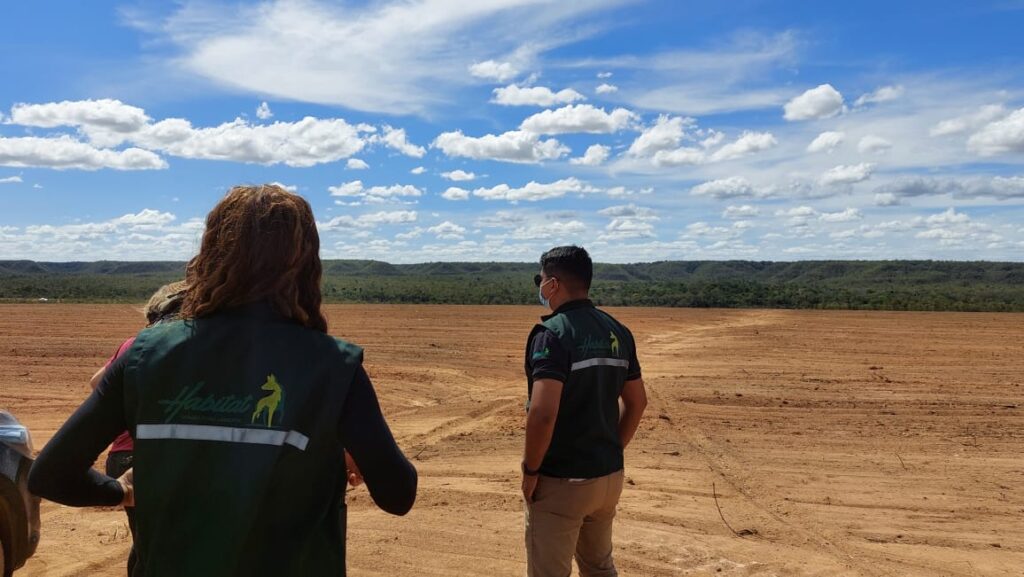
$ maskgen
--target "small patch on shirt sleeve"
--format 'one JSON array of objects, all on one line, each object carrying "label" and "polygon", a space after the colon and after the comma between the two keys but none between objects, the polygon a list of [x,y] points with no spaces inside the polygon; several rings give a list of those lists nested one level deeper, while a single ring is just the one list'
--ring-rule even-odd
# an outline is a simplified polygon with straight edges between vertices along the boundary
[{"label": "small patch on shirt sleeve", "polygon": [[569,359],[563,348],[559,339],[554,333],[548,330],[544,330],[536,335],[532,341],[530,353],[531,373],[533,379],[554,379],[565,383],[568,373]]}]

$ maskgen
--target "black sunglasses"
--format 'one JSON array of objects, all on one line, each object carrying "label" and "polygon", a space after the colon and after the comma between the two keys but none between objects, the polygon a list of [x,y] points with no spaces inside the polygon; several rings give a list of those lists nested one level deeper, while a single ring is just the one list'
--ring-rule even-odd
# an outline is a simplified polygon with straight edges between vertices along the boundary
[{"label": "black sunglasses", "polygon": [[[534,277],[535,286],[540,287],[540,284],[541,286],[543,280],[544,280],[540,274],[536,274]],[[546,280],[556,279],[557,281],[557,277],[550,277]]]}]

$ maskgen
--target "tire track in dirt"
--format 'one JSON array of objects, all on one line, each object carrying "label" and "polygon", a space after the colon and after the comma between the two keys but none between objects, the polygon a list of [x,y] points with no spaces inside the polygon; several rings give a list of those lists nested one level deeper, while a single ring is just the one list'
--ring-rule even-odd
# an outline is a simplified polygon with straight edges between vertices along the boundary
[{"label": "tire track in dirt", "polygon": [[[685,446],[707,464],[709,470],[741,499],[748,508],[754,509],[756,513],[746,512],[747,517],[759,517],[771,527],[766,534],[762,527],[753,539],[764,538],[772,542],[803,548],[809,547],[830,556],[861,575],[905,575],[907,570],[913,568],[930,575],[967,576],[977,574],[969,561],[964,561],[965,568],[955,568],[941,561],[929,562],[917,556],[901,555],[890,550],[871,549],[850,541],[854,534],[849,531],[835,531],[820,522],[808,517],[792,506],[797,500],[781,497],[760,480],[764,477],[755,465],[737,454],[729,445],[702,433],[698,426],[681,424],[689,422],[680,413],[686,404],[674,403],[661,389],[664,374],[648,381],[649,395],[653,401],[652,406],[660,409]],[[784,313],[769,313],[738,323],[687,328],[679,334],[656,333],[646,345],[665,355],[676,355],[681,359],[698,347],[707,348],[699,342],[704,338],[712,339],[714,348],[729,347],[729,339],[715,333],[716,329],[764,327],[771,326],[774,317],[784,322]],[[874,507],[880,510],[890,510],[891,506],[881,504]],[[925,543],[933,546],[939,544],[933,540]],[[720,493],[723,499],[729,495]]]},{"label": "tire track in dirt", "polygon": [[[411,458],[418,458],[427,450],[434,447],[451,436],[480,430],[484,427],[486,418],[496,415],[520,403],[519,398],[507,397],[483,402],[479,404],[474,403],[473,407],[460,416],[448,420],[423,432],[402,435],[397,438],[407,448]],[[403,414],[406,419],[415,420],[417,412]],[[449,410],[453,409],[458,410],[459,404],[445,404]]]},{"label": "tire track in dirt", "polygon": [[[853,552],[836,544],[840,539],[805,521],[795,522],[772,509],[779,508],[779,500],[773,500],[772,505],[765,504],[762,497],[755,497],[752,483],[739,472],[747,467],[733,456],[726,447],[720,446],[694,428],[679,424],[686,422],[682,415],[673,414],[672,405],[660,389],[660,379],[655,378],[647,382],[648,395],[654,401],[653,406],[667,416],[671,428],[677,432],[685,445],[705,462],[712,473],[730,489],[775,526],[770,538],[762,534],[763,528],[751,538],[766,538],[793,546],[806,547],[808,543],[814,543],[817,550],[831,556],[848,567],[870,576],[887,575],[891,573],[879,573],[871,566],[858,561]],[[769,311],[760,311],[760,313],[729,322],[687,328],[685,332],[656,334],[643,343],[643,347],[661,355],[685,357],[685,353],[700,346],[702,339],[712,338],[715,346],[727,346],[722,334],[742,328],[764,327],[780,321],[782,315]]]}]

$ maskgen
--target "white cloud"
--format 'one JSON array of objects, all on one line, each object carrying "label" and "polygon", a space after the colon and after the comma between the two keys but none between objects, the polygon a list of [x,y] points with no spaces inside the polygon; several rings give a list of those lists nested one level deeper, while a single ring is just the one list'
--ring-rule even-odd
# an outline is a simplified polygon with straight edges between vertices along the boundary
[{"label": "white cloud", "polygon": [[745,204],[740,206],[730,205],[722,212],[722,217],[728,219],[739,219],[755,217],[760,215],[760,209],[754,206]]},{"label": "white cloud", "polygon": [[588,147],[583,156],[578,158],[574,158],[570,159],[570,164],[589,166],[598,166],[604,163],[610,155],[610,147],[597,144]]},{"label": "white cloud", "polygon": [[477,176],[472,172],[468,172],[458,169],[453,171],[440,173],[442,177],[449,180],[458,182],[475,180]]},{"label": "white cloud", "polygon": [[629,204],[627,205],[620,205],[608,207],[604,209],[599,210],[598,214],[605,216],[619,218],[631,218],[639,220],[659,220],[653,209],[646,207],[642,207],[635,204]]},{"label": "white cloud", "polygon": [[257,108],[256,113],[257,118],[263,120],[271,119],[274,115],[267,102],[263,100]]},{"label": "white cloud", "polygon": [[849,222],[862,219],[863,215],[858,209],[852,208],[846,208],[845,210],[837,212],[827,213],[821,213],[819,216],[819,220],[830,223],[836,223]]},{"label": "white cloud", "polygon": [[971,220],[967,214],[956,212],[955,208],[949,207],[945,212],[934,214],[926,218],[924,222],[928,225],[934,226],[939,225],[961,224],[969,222]]},{"label": "white cloud", "polygon": [[540,222],[516,228],[509,234],[512,239],[533,241],[538,240],[564,239],[576,237],[588,231],[588,227],[583,223],[577,220],[565,221],[557,221]]},{"label": "white cloud", "polygon": [[444,222],[435,226],[427,228],[427,232],[433,233],[438,239],[447,240],[463,240],[466,229],[463,227],[450,221],[444,221]]},{"label": "white cloud", "polygon": [[737,176],[708,181],[695,186],[691,189],[691,194],[697,196],[709,196],[718,199],[743,198],[752,198],[768,196],[771,193],[767,190],[756,189],[746,178]]},{"label": "white cloud", "polygon": [[498,135],[489,134],[481,137],[467,137],[460,131],[441,133],[433,142],[433,146],[441,150],[449,157],[464,157],[479,160],[493,160],[516,163],[533,163],[560,158],[571,151],[555,139],[541,140],[537,134],[523,131],[511,131]]},{"label": "white cloud", "polygon": [[318,223],[318,227],[322,230],[357,229],[372,229],[382,225],[395,225],[416,222],[419,216],[416,211],[382,211],[381,212],[371,213],[355,216],[346,214],[335,217],[326,222]]},{"label": "white cloud", "polygon": [[356,158],[349,158],[346,164],[346,168],[350,170],[364,170],[369,168],[369,166],[364,160]]},{"label": "white cloud", "polygon": [[746,131],[736,140],[726,144],[713,152],[709,153],[706,148],[720,142],[721,138],[716,135],[706,140],[705,145],[700,148],[694,147],[683,147],[672,150],[660,150],[654,154],[652,161],[658,167],[671,167],[728,161],[744,157],[754,153],[772,148],[777,145],[777,141],[771,133]]},{"label": "white cloud", "polygon": [[604,240],[619,240],[633,238],[654,237],[654,225],[650,222],[660,220],[653,209],[632,204],[608,207],[597,212],[601,215],[612,218],[599,239]]},{"label": "white cloud", "polygon": [[383,135],[374,135],[371,140],[377,142],[381,142],[387,146],[407,156],[415,158],[422,158],[426,152],[425,148],[413,144],[408,141],[406,133],[404,129],[399,129],[386,125],[383,128]]},{"label": "white cloud", "polygon": [[608,196],[614,198],[631,196],[652,194],[654,191],[653,187],[647,187],[640,189],[631,189],[620,185],[606,189],[605,192]]},{"label": "white cloud", "polygon": [[[15,106],[13,120],[27,126],[75,126],[105,155],[129,152],[108,150],[127,141],[151,154],[156,150],[178,157],[266,164],[282,164],[303,167],[340,160],[362,149],[365,144],[359,133],[374,131],[373,127],[366,125],[351,126],[341,119],[321,119],[308,117],[296,122],[278,122],[257,126],[241,118],[212,127],[196,128],[186,119],[172,118],[153,123],[142,109],[113,100],[86,100],[43,104],[21,104]],[[131,156],[141,157],[134,151]]]},{"label": "white cloud", "polygon": [[[489,0],[485,2],[454,2],[447,0],[396,1],[360,3],[319,0],[270,0],[256,4],[238,5],[210,2],[190,2],[177,5],[163,21],[137,24],[145,33],[162,35],[159,39],[173,46],[173,66],[236,91],[281,99],[395,114],[421,113],[451,101],[448,97],[463,86],[476,82],[471,74],[505,82],[517,71],[534,65],[537,55],[597,32],[606,25],[592,22],[604,11],[623,0],[565,4],[554,0]],[[587,28],[587,32],[565,34],[568,24],[574,29]]]},{"label": "white cloud", "polygon": [[817,216],[818,212],[813,208],[805,205],[794,207],[787,209],[780,209],[775,212],[775,216],[780,217],[808,217]]},{"label": "white cloud", "polygon": [[883,154],[892,148],[891,142],[881,137],[874,135],[867,135],[862,137],[858,143],[858,151],[862,154]]},{"label": "white cloud", "polygon": [[468,200],[469,196],[469,191],[458,187],[450,187],[442,193],[442,197],[447,200],[456,201]]},{"label": "white cloud", "polygon": [[595,92],[600,95],[614,93],[618,91],[618,87],[607,83],[603,83],[596,87]]},{"label": "white cloud", "polygon": [[1007,153],[1024,152],[1024,107],[1014,111],[1001,120],[992,121],[970,136],[967,145],[969,150],[982,156],[990,156]]},{"label": "white cloud", "polygon": [[193,128],[190,122],[184,119],[167,119],[145,127],[129,137],[133,142],[147,149],[159,150],[175,156],[194,159],[223,160],[269,165],[280,164],[296,167],[305,167],[332,162],[348,157],[362,150],[364,143],[357,128],[340,119],[321,119],[306,117],[296,122],[278,122],[262,125],[254,125],[241,118],[214,127],[204,128]]},{"label": "white cloud", "polygon": [[830,153],[841,144],[845,139],[845,134],[840,131],[827,131],[819,134],[808,146],[806,150],[810,153],[825,152]]},{"label": "white cloud", "polygon": [[426,168],[422,166],[418,166],[410,170],[410,173],[416,175],[420,175],[425,173],[426,172]]},{"label": "white cloud", "polygon": [[579,194],[599,192],[600,190],[574,177],[548,183],[540,183],[532,181],[520,188],[512,188],[506,184],[502,184],[489,188],[478,188],[473,191],[473,195],[488,200],[504,200],[512,202],[525,201],[536,201],[560,197],[569,194]]},{"label": "white cloud", "polygon": [[707,160],[707,155],[705,151],[699,148],[685,147],[672,150],[663,150],[656,152],[653,158],[653,162],[656,166],[663,167],[674,167],[686,165],[695,165],[703,163]]},{"label": "white cloud", "polygon": [[520,129],[527,132],[538,134],[591,133],[613,133],[628,128],[638,120],[638,116],[634,113],[623,108],[618,108],[609,113],[604,110],[588,104],[569,105],[555,110],[546,110],[528,117],[520,124]]},{"label": "white cloud", "polygon": [[382,202],[398,198],[422,196],[423,190],[411,185],[374,186],[367,189],[361,180],[356,180],[327,188],[332,197],[355,198],[368,202]]},{"label": "white cloud", "polygon": [[655,236],[654,231],[654,226],[646,220],[631,218],[613,218],[611,222],[606,226],[605,231],[599,238],[602,240],[619,240],[637,238],[650,238]]},{"label": "white cloud", "polygon": [[129,213],[108,222],[118,225],[123,224],[132,227],[159,227],[173,222],[176,218],[174,214],[153,209],[144,209],[137,213]]},{"label": "white cloud", "polygon": [[992,104],[980,107],[976,112],[958,117],[941,121],[930,129],[930,135],[934,137],[960,134],[980,128],[993,121],[1006,117],[1010,112],[1001,104]]},{"label": "white cloud", "polygon": [[359,217],[360,222],[372,225],[393,224],[402,224],[416,221],[418,217],[417,212],[413,211],[384,211],[363,215]]},{"label": "white cloud", "polygon": [[289,185],[274,181],[269,184],[278,186],[293,193],[298,192],[298,185]]},{"label": "white cloud", "polygon": [[1017,198],[1024,198],[1024,176],[1012,176],[1008,177],[998,176],[989,178],[979,177],[965,178],[912,176],[900,178],[880,186],[875,190],[880,195],[892,195],[898,198],[950,195],[956,198],[970,198],[989,197],[1002,200]]},{"label": "white cloud", "polygon": [[600,72],[595,76],[600,79],[605,79],[610,78],[614,75],[613,74],[612,72]]},{"label": "white cloud", "polygon": [[155,153],[137,148],[130,148],[122,150],[99,149],[65,135],[52,138],[25,137],[19,138],[0,138],[0,166],[53,168],[58,170],[69,169],[96,170],[104,168],[119,170],[141,170],[164,169],[168,167],[167,163]]},{"label": "white cloud", "polygon": [[871,177],[874,169],[874,164],[870,163],[862,163],[855,165],[839,165],[832,168],[823,173],[817,181],[822,185],[845,184],[851,184],[861,182]]},{"label": "white cloud", "polygon": [[22,176],[12,176],[10,177],[0,178],[0,184],[22,183],[23,181]]},{"label": "white cloud", "polygon": [[186,259],[193,255],[203,228],[203,222],[199,218],[177,223],[173,214],[151,209],[144,209],[138,212],[98,222],[78,222],[71,224],[42,224],[28,225],[22,228],[0,226],[0,254],[15,255],[19,258],[42,260],[68,260],[69,256],[77,260],[122,260],[129,258],[149,260],[168,259]]},{"label": "white cloud", "polygon": [[916,238],[922,239],[935,240],[942,246],[961,246],[968,240],[989,242],[997,242],[1003,239],[1000,235],[990,233],[990,229],[986,224],[974,222],[967,214],[958,212],[952,207],[944,212],[933,214],[923,219],[917,217],[908,225],[918,227],[922,226],[926,229],[915,234]]},{"label": "white cloud", "polygon": [[476,220],[474,225],[478,227],[491,228],[514,228],[519,226],[526,222],[526,217],[522,214],[518,212],[507,210],[500,210],[480,217]]},{"label": "white cloud", "polygon": [[129,133],[137,131],[148,123],[149,118],[143,109],[125,104],[118,100],[102,99],[98,100],[67,101],[41,104],[15,104],[11,110],[10,124],[48,128],[63,126],[85,127],[120,133]]},{"label": "white cloud", "polygon": [[888,102],[898,99],[904,95],[904,88],[899,85],[893,85],[891,86],[884,86],[879,88],[871,93],[867,93],[859,97],[855,102],[854,107],[861,107],[867,104]]},{"label": "white cloud", "polygon": [[559,104],[567,104],[586,99],[583,95],[572,89],[563,89],[554,93],[550,88],[537,86],[533,87],[522,87],[515,85],[510,85],[494,89],[494,97],[491,102],[506,106],[526,106],[526,105],[547,107]]},{"label": "white cloud", "polygon": [[695,124],[694,119],[676,116],[660,115],[655,124],[645,129],[633,142],[627,152],[630,156],[641,157],[653,156],[656,152],[677,148],[684,137],[685,129]]},{"label": "white cloud", "polygon": [[723,237],[727,238],[736,236],[737,232],[735,229],[726,227],[718,227],[712,226],[705,222],[700,221],[689,224],[686,228],[686,236],[691,237]]},{"label": "white cloud", "polygon": [[840,92],[829,84],[823,84],[808,90],[786,103],[784,107],[784,119],[791,121],[827,118],[839,114],[843,109],[843,98]]},{"label": "white cloud", "polygon": [[714,162],[736,159],[758,152],[769,149],[777,145],[777,141],[771,133],[765,132],[754,132],[746,131],[735,141],[727,144],[711,154],[709,161]]},{"label": "white cloud", "polygon": [[518,75],[519,71],[509,62],[498,62],[494,60],[488,60],[475,63],[469,66],[469,70],[472,76],[479,78],[504,82]]},{"label": "white cloud", "polygon": [[874,197],[874,204],[877,206],[886,207],[897,206],[901,204],[900,200],[894,193],[876,193]]},{"label": "white cloud", "polygon": [[956,224],[962,224],[970,221],[971,217],[961,212],[956,212],[956,209],[950,207],[944,212],[932,215],[925,219],[925,223],[931,225]]},{"label": "white cloud", "polygon": [[719,131],[711,130],[707,131],[699,129],[694,133],[696,137],[701,137],[700,144],[701,148],[709,149],[719,145],[725,138],[725,133]]},{"label": "white cloud", "polygon": [[395,235],[395,238],[399,240],[409,240],[420,237],[424,231],[424,229],[420,227],[415,227],[403,233],[399,233]]}]

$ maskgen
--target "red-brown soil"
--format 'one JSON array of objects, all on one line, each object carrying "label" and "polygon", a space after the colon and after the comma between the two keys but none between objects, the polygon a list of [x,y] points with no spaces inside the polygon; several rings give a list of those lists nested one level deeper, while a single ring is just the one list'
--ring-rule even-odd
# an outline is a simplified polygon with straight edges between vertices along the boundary
[{"label": "red-brown soil", "polygon": [[[636,335],[651,403],[636,439],[627,451],[627,480],[616,526],[616,557],[622,575],[649,577],[686,575],[867,576],[1021,576],[1024,564],[1024,316],[1015,314],[753,311],[630,308],[612,310]],[[391,517],[375,509],[364,488],[350,491],[349,568],[352,576],[511,576],[524,574],[518,467],[524,417],[523,343],[540,307],[328,306],[332,332],[366,347],[366,363],[396,437],[422,474],[417,506],[406,518]],[[143,320],[136,307],[109,305],[0,305],[0,402],[32,429],[38,450],[86,395],[88,377]],[[75,509],[44,502],[42,542],[36,555],[17,576],[123,576],[128,539],[123,513],[114,509]]]}]

